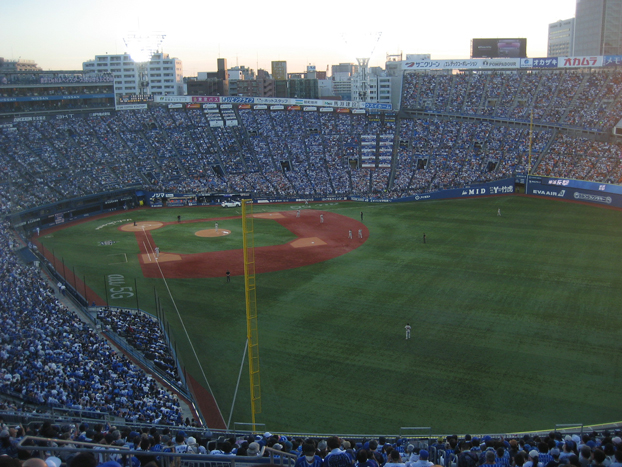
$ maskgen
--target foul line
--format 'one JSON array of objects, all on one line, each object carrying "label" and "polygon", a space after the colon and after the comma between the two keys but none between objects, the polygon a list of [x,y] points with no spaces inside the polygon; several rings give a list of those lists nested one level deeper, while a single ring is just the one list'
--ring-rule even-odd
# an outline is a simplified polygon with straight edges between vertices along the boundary
[{"label": "foul line", "polygon": [[149,262],[152,262],[151,257],[151,255],[148,248],[147,247],[144,241],[143,240],[143,244],[148,256]]},{"label": "foul line", "polygon": [[[221,410],[215,397],[204,370],[199,360],[198,355],[190,337],[184,322],[180,314],[179,310],[170,290],[166,279],[161,269],[159,262],[156,261],[157,266],[163,281],[165,285],[180,322],[200,369],[203,377],[213,398],[222,420],[225,421]],[[153,250],[151,243],[147,235],[145,233],[145,237],[150,248]],[[144,226],[143,231],[144,233]]]}]

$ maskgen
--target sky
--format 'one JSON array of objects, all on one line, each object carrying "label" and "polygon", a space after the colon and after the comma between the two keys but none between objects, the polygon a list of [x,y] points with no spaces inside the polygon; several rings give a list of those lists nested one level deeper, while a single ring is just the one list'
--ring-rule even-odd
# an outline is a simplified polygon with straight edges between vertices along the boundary
[{"label": "sky", "polygon": [[315,65],[319,71],[338,63],[356,63],[356,57],[370,57],[370,66],[384,66],[387,54],[430,54],[435,59],[469,58],[471,38],[527,38],[527,57],[546,57],[549,23],[574,17],[576,0],[383,0],[366,2],[347,0],[316,1],[272,0],[194,0],[177,2],[170,0],[0,0],[0,58],[34,60],[43,70],[81,70],[83,61],[92,60],[97,55],[122,53],[127,51],[123,38],[133,33],[165,35],[160,50],[182,60],[184,76],[195,76],[200,71],[215,71],[217,58],[226,58],[229,68],[237,65],[269,70],[272,60],[286,60],[288,73],[305,71],[307,65]]}]

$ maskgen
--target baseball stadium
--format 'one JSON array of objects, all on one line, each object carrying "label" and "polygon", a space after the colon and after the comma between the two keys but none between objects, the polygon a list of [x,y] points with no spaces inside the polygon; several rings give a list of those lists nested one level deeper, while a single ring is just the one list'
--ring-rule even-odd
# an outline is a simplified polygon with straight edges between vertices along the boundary
[{"label": "baseball stadium", "polygon": [[[2,161],[2,361],[0,392],[7,437],[31,440],[18,448],[33,454],[42,436],[58,464],[98,443],[102,461],[123,463],[149,449],[149,433],[166,436],[170,448],[156,466],[181,459],[184,464],[295,463],[303,444],[337,435],[352,447],[388,437],[385,447],[448,467],[458,462],[451,440],[481,438],[490,449],[514,439],[531,456],[533,448],[571,451],[576,438],[621,449],[618,427],[622,418],[622,314],[618,311],[622,300],[622,67],[608,56],[592,61],[561,60],[539,66],[537,60],[497,69],[494,61],[440,64],[432,72],[404,63],[398,75],[399,106],[338,101],[216,96],[183,96],[124,106],[115,101],[111,77],[105,74],[39,72],[8,74],[0,91],[11,98],[0,100],[0,157]],[[232,447],[248,453],[258,443],[265,457],[231,456]],[[184,446],[201,446],[203,450],[174,450],[178,436]],[[115,443],[129,450],[122,460]],[[45,101],[28,99],[43,93],[51,98]],[[224,449],[226,460],[211,457]]]}]

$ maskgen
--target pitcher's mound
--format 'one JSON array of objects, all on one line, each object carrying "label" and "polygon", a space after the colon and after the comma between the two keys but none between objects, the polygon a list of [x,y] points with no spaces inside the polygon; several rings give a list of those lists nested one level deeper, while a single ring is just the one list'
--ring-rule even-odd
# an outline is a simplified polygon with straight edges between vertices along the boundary
[{"label": "pitcher's mound", "polygon": [[218,232],[214,229],[204,229],[206,230],[202,230],[195,232],[195,235],[199,237],[216,237],[229,235],[231,232],[230,230],[222,229],[218,229]]},{"label": "pitcher's mound", "polygon": [[126,224],[120,227],[120,230],[125,231],[133,232],[146,230],[152,230],[160,228],[164,225],[162,222],[156,221],[142,221],[140,222],[136,222],[136,225],[132,224]]}]

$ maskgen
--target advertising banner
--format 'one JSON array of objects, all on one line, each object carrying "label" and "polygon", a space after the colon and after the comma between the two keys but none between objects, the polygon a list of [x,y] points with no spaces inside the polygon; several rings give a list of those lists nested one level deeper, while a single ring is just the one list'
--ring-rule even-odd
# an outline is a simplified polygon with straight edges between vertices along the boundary
[{"label": "advertising banner", "polygon": [[145,102],[144,104],[116,104],[115,106],[115,110],[143,110],[148,108],[148,106]]},{"label": "advertising banner", "polygon": [[154,102],[159,103],[189,103],[193,102],[192,97],[190,96],[155,96],[154,98]]},{"label": "advertising banner", "polygon": [[601,67],[603,63],[603,56],[589,56],[585,57],[559,57],[558,68],[568,68],[591,67]]},{"label": "advertising banner", "polygon": [[527,187],[527,193],[531,195],[546,197],[584,202],[617,207],[622,207],[622,196],[617,194],[595,193],[568,187],[567,188],[555,186],[546,186],[531,184]]},{"label": "advertising banner", "polygon": [[219,96],[191,96],[191,100],[192,102],[201,103],[205,103],[216,104],[221,102]]},{"label": "advertising banner", "polygon": [[603,65],[604,67],[613,66],[622,66],[622,56],[618,55],[614,56],[604,56],[603,59]]},{"label": "advertising banner", "polygon": [[531,195],[584,202],[617,207],[622,207],[622,187],[616,185],[602,184],[577,180],[550,178],[541,177],[538,184],[538,179],[534,177],[529,177],[529,182],[526,186],[526,192]]},{"label": "advertising banner", "polygon": [[532,63],[531,68],[558,68],[559,59],[556,57],[547,57],[545,58],[535,58],[531,59]]},{"label": "advertising banner", "polygon": [[476,58],[472,59],[446,60],[426,60],[408,61],[402,62],[402,70],[425,70],[444,69],[448,70],[459,69],[469,69],[473,70],[482,69],[515,69],[520,67],[521,58],[493,59],[487,59]]},{"label": "advertising banner", "polygon": [[559,186],[575,188],[598,192],[613,193],[622,195],[622,186],[606,184],[581,180],[558,178],[552,178],[540,177],[539,181],[533,177],[529,178],[530,183],[539,183],[543,185],[554,186]]}]

